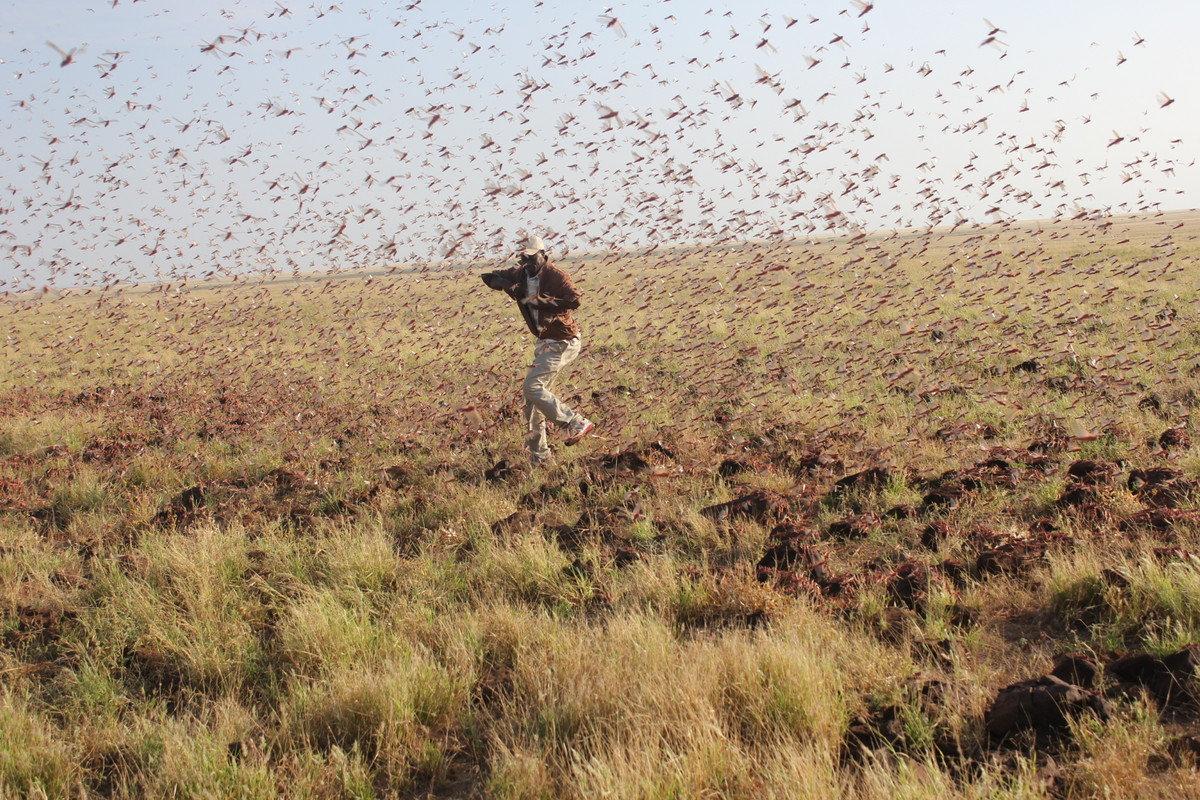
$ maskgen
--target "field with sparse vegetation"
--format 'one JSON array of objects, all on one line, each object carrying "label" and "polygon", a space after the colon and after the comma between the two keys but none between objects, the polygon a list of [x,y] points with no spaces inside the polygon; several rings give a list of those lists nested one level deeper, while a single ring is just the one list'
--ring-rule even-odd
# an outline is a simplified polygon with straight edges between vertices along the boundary
[{"label": "field with sparse vegetation", "polygon": [[484,265],[176,286],[123,286],[3,298],[0,388],[0,797],[329,798],[1200,797],[1200,431],[1200,215],[1147,216],[560,257],[582,292],[583,355],[563,376],[558,392],[598,423],[595,435],[535,472],[524,467],[519,390],[531,344],[513,304],[478,281]]}]

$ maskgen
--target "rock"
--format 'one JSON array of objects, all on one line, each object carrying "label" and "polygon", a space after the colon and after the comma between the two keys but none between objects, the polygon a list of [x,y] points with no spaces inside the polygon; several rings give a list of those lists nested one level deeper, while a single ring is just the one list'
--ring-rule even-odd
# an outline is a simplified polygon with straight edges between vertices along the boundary
[{"label": "rock", "polygon": [[726,458],[719,466],[717,472],[719,476],[726,479],[751,470],[753,469],[753,465],[745,461],[732,458]]},{"label": "rock", "polygon": [[797,544],[793,539],[775,544],[767,550],[756,566],[758,568],[768,568],[778,570],[788,570],[801,569],[807,571],[812,571],[823,578],[824,572],[825,556],[814,548]]},{"label": "rock", "polygon": [[977,610],[963,604],[959,602],[955,602],[949,609],[949,622],[955,627],[970,627],[975,624],[978,616]]},{"label": "rock", "polygon": [[795,597],[807,596],[814,599],[820,598],[823,594],[821,587],[815,582],[798,571],[790,570],[778,570],[766,567],[757,569],[757,577],[760,582],[773,584],[777,589],[785,594]]},{"label": "rock", "polygon": [[673,460],[677,457],[674,448],[665,443],[660,439],[656,439],[648,445],[650,449],[660,453],[668,458]]},{"label": "rock", "polygon": [[1022,472],[1004,458],[993,457],[983,461],[964,471],[959,476],[959,482],[966,489],[975,489],[987,486],[999,486],[1016,487],[1019,483]]},{"label": "rock", "polygon": [[409,469],[407,467],[399,465],[392,466],[380,469],[376,474],[377,479],[379,483],[392,489],[396,489],[408,482],[411,477]]},{"label": "rock", "polygon": [[318,482],[295,471],[282,468],[276,468],[265,474],[261,480],[265,483],[272,483],[275,487],[276,497],[283,497],[297,492],[314,490],[318,488]]},{"label": "rock", "polygon": [[1137,407],[1142,410],[1150,412],[1161,417],[1166,416],[1163,414],[1164,406],[1162,400],[1157,394],[1151,393],[1142,397],[1138,402]]},{"label": "rock", "polygon": [[844,740],[845,756],[858,757],[863,750],[874,750],[880,747],[887,747],[894,749],[903,742],[905,734],[903,722],[900,716],[900,709],[896,706],[889,706],[866,716],[858,715],[848,728]]},{"label": "rock", "polygon": [[879,516],[873,512],[869,512],[862,514],[849,516],[829,524],[828,535],[833,538],[841,540],[865,538],[878,529],[881,523]]},{"label": "rock", "polygon": [[1138,499],[1149,506],[1160,508],[1178,508],[1180,505],[1190,503],[1200,497],[1200,482],[1195,481],[1184,478],[1178,478],[1174,480],[1142,488],[1138,493]]},{"label": "rock", "polygon": [[851,490],[872,489],[881,489],[891,480],[892,471],[885,467],[874,467],[846,476],[836,481],[831,493],[836,496]]},{"label": "rock", "polygon": [[965,492],[961,485],[947,484],[935,487],[924,496],[922,502],[922,511],[928,511],[935,508],[949,510],[956,508]]},{"label": "rock", "polygon": [[727,502],[703,508],[700,514],[717,521],[724,521],[737,516],[749,517],[761,523],[777,520],[787,515],[789,508],[788,499],[779,494],[767,489],[759,489]]},{"label": "rock", "polygon": [[1087,460],[1078,460],[1070,465],[1068,469],[1068,476],[1080,485],[1096,486],[1109,484],[1121,469],[1117,464],[1110,462]]},{"label": "rock", "polygon": [[884,514],[884,518],[892,520],[897,520],[910,519],[916,517],[919,512],[913,505],[901,504],[888,509]]},{"label": "rock", "polygon": [[613,563],[616,568],[622,568],[632,564],[641,559],[641,554],[631,546],[619,546],[613,552]]},{"label": "rock", "polygon": [[1200,759],[1200,735],[1184,735],[1172,739],[1167,745],[1167,751],[1176,762],[1190,762],[1194,763]]},{"label": "rock", "polygon": [[787,455],[782,460],[785,467],[794,472],[810,475],[825,470],[832,471],[844,469],[844,464],[840,459],[817,448],[812,448],[795,455]]},{"label": "rock", "polygon": [[1190,687],[1200,673],[1200,645],[1192,645],[1180,651],[1161,658],[1145,653],[1133,653],[1118,659],[1108,666],[1107,672],[1118,679],[1145,687],[1163,707],[1195,701]]},{"label": "rock", "polygon": [[1166,467],[1155,467],[1147,469],[1131,469],[1127,481],[1127,485],[1130,491],[1139,494],[1145,489],[1169,483],[1183,477],[1183,473],[1178,470]]},{"label": "rock", "polygon": [[826,565],[825,553],[803,543],[815,541],[814,532],[785,521],[773,529],[769,539],[774,542],[766,551],[756,566],[756,577],[759,582],[774,583],[776,587],[794,596],[805,594],[820,596],[824,591],[829,575]]},{"label": "rock", "polygon": [[920,562],[909,560],[897,566],[887,585],[889,597],[893,601],[907,608],[920,611],[923,607],[930,580],[930,574],[927,566]]},{"label": "rock", "polygon": [[1068,778],[1067,772],[1057,762],[1053,757],[1045,753],[1038,753],[1038,766],[1034,776],[1035,783],[1044,788],[1048,797],[1065,797]]},{"label": "rock", "polygon": [[1180,449],[1185,449],[1191,447],[1192,442],[1185,428],[1181,426],[1177,427],[1169,428],[1160,435],[1159,440],[1159,445],[1163,450]]},{"label": "rock", "polygon": [[1054,521],[1048,518],[1040,518],[1030,523],[1030,532],[1036,534],[1052,534],[1058,532],[1058,526]]},{"label": "rock", "polygon": [[1131,532],[1142,530],[1148,530],[1161,533],[1172,533],[1184,528],[1200,524],[1200,512],[1170,508],[1156,508],[1133,514],[1119,524],[1120,531]]},{"label": "rock", "polygon": [[535,522],[534,514],[527,510],[519,510],[502,519],[497,521],[491,525],[491,533],[498,535],[513,534],[526,532],[534,526]]},{"label": "rock", "polygon": [[937,550],[944,541],[955,533],[947,522],[938,520],[930,523],[922,530],[920,541],[923,546],[931,550]]},{"label": "rock", "polygon": [[1014,684],[1001,690],[985,718],[986,729],[990,736],[1001,739],[1020,731],[1031,728],[1043,731],[1062,731],[1067,727],[1069,719],[1090,712],[1105,721],[1109,715],[1108,705],[1097,693],[1072,685],[1053,675],[1048,675]]},{"label": "rock", "polygon": [[1010,371],[1014,372],[1033,373],[1041,372],[1043,368],[1040,362],[1036,359],[1029,359],[1013,366]]},{"label": "rock", "polygon": [[602,457],[599,461],[600,465],[606,469],[637,473],[648,469],[651,465],[640,454],[633,450],[627,450]]},{"label": "rock", "polygon": [[174,505],[181,510],[186,511],[190,511],[196,509],[205,504],[205,496],[202,488],[197,485],[184,490],[174,502]]},{"label": "rock", "polygon": [[1200,482],[1188,479],[1178,470],[1165,467],[1155,467],[1144,470],[1137,469],[1131,470],[1127,483],[1129,489],[1137,495],[1138,499],[1149,506],[1163,508],[1174,508],[1200,497]]},{"label": "rock", "polygon": [[959,588],[963,588],[966,584],[969,572],[965,564],[956,559],[946,559],[936,566],[935,570],[942,575],[953,585]]},{"label": "rock", "polygon": [[1026,449],[1031,452],[1043,455],[1048,455],[1061,452],[1067,448],[1071,441],[1069,437],[1064,433],[1060,431],[1056,431],[1043,438],[1032,442]]},{"label": "rock", "polygon": [[811,529],[790,521],[784,521],[775,526],[768,535],[768,541],[800,541],[815,542],[818,538],[817,533]]},{"label": "rock", "polygon": [[1100,496],[1095,486],[1086,484],[1076,484],[1069,487],[1058,499],[1055,504],[1056,508],[1065,509],[1077,508],[1095,504],[1099,502]]},{"label": "rock", "polygon": [[918,636],[921,630],[921,623],[919,615],[911,609],[894,606],[889,606],[884,608],[874,620],[875,633],[883,640],[894,644],[898,644],[910,638]]},{"label": "rock", "polygon": [[1098,667],[1092,659],[1085,655],[1076,653],[1061,655],[1056,659],[1056,663],[1051,675],[1067,683],[1086,689],[1094,688],[1099,671]]},{"label": "rock", "polygon": [[502,459],[484,472],[484,477],[487,482],[492,483],[521,477],[522,472],[520,469],[510,465],[506,460]]},{"label": "rock", "polygon": [[976,557],[975,572],[978,576],[997,574],[1020,575],[1027,571],[1030,565],[1044,557],[1045,547],[1037,543],[1024,541],[1002,543],[996,547],[981,551]]},{"label": "rock", "polygon": [[203,488],[198,485],[184,490],[172,500],[168,507],[156,514],[153,520],[155,524],[163,525],[182,524],[193,519],[198,511],[206,505],[206,497]]},{"label": "rock", "polygon": [[821,585],[822,594],[827,597],[842,597],[849,596],[859,588],[860,582],[856,576],[844,574],[842,575],[830,575]]}]

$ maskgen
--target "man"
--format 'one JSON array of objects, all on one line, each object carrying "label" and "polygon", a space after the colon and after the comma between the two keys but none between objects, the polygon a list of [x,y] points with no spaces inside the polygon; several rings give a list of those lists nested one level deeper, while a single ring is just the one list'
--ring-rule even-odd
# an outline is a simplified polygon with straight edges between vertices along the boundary
[{"label": "man", "polygon": [[593,423],[558,400],[550,390],[559,373],[580,354],[581,345],[579,328],[570,312],[580,306],[580,296],[569,276],[549,262],[542,239],[532,235],[518,255],[519,266],[481,275],[483,282],[490,288],[503,291],[515,299],[526,324],[537,339],[533,362],[521,387],[526,405],[524,413],[527,429],[525,445],[530,454],[530,464],[535,468],[550,461],[552,457],[547,441],[546,420],[566,427],[569,433],[564,445],[572,446],[584,438],[594,427]]}]

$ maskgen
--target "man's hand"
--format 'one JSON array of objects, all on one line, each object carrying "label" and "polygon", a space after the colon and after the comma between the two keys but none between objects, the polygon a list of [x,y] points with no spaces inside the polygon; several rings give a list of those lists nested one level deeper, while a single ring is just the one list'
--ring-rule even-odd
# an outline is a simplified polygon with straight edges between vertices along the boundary
[{"label": "man's hand", "polygon": [[519,285],[515,282],[504,280],[494,273],[485,273],[481,277],[485,285],[494,290],[500,290],[512,295],[513,290]]}]

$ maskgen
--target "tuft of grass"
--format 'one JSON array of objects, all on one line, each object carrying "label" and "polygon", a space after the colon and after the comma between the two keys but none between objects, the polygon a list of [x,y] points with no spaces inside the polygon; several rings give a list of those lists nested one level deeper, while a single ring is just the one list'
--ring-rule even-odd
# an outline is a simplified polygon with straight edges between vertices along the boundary
[{"label": "tuft of grass", "polygon": [[1126,559],[1102,560],[1094,555],[1060,560],[1052,564],[1048,587],[1052,609],[1065,619],[1083,622],[1107,646],[1118,649],[1138,644],[1157,654],[1167,654],[1200,639],[1200,568],[1187,561],[1163,562],[1148,558],[1133,561]]},{"label": "tuft of grass", "polygon": [[66,797],[75,789],[80,773],[77,759],[70,744],[63,740],[50,721],[38,711],[28,694],[0,685],[0,794],[12,797]]}]

